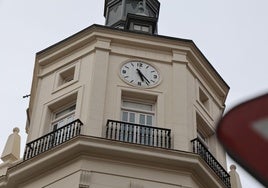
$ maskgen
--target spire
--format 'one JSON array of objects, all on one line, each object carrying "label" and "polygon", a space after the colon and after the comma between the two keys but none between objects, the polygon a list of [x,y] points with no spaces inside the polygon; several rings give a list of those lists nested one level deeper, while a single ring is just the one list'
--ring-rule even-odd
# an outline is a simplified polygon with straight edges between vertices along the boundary
[{"label": "spire", "polygon": [[231,171],[229,172],[231,183],[231,187],[234,188],[242,188],[239,175],[236,171],[236,167],[235,165],[231,165],[230,168]]},{"label": "spire", "polygon": [[2,154],[1,158],[3,162],[13,162],[20,159],[20,135],[18,134],[19,132],[19,127],[18,129],[17,127],[13,129],[13,133],[8,137],[5,147]]},{"label": "spire", "polygon": [[160,7],[160,4],[158,0],[105,0],[104,13],[106,20],[105,25],[110,27],[133,31],[146,33],[153,34],[157,34],[157,26]]}]

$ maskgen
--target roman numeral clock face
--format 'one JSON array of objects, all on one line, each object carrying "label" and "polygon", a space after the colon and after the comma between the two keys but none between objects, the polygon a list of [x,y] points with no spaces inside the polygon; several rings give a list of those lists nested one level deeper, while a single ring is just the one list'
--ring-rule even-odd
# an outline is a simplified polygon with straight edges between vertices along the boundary
[{"label": "roman numeral clock face", "polygon": [[131,61],[122,65],[120,71],[120,77],[126,82],[134,86],[143,87],[151,87],[156,86],[159,82],[160,78],[159,73],[156,68],[155,68],[151,65],[148,64],[141,61]]}]

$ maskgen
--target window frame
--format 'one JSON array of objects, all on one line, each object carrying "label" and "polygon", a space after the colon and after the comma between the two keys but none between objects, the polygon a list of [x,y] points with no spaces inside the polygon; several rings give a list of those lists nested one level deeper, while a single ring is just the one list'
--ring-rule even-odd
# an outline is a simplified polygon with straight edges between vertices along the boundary
[{"label": "window frame", "polygon": [[210,104],[211,103],[210,100],[209,96],[205,91],[205,90],[200,87],[199,86],[198,95],[198,100],[202,107],[208,112],[210,112],[210,107],[211,109]]},{"label": "window frame", "polygon": [[[148,25],[141,24],[133,23],[133,30],[136,31],[147,33],[151,32],[150,31],[150,26]],[[137,27],[140,27],[140,29],[135,28]],[[144,30],[145,27],[147,30]]]},{"label": "window frame", "polygon": [[52,94],[56,93],[56,92],[65,88],[69,86],[74,84],[74,83],[78,82],[79,78],[80,68],[80,60],[77,61],[67,66],[62,67],[54,73],[54,82],[52,92]]},{"label": "window frame", "polygon": [[211,138],[215,133],[215,129],[214,131],[210,124],[200,112],[196,111],[195,114],[196,131],[196,135],[197,137],[207,149],[211,149],[209,148],[213,147],[210,142],[211,142]]},{"label": "window frame", "polygon": [[58,86],[59,88],[62,84],[63,85],[74,80],[75,70],[75,66],[73,66],[69,68],[64,71],[63,71],[59,73]]},{"label": "window frame", "polygon": [[[124,121],[130,123],[131,123],[148,126],[156,126],[156,111],[155,106],[156,108],[156,102],[143,100],[139,100],[122,98],[121,102],[120,117],[121,121],[123,121],[123,113],[126,112],[131,113],[135,113],[135,120],[134,122],[128,121]],[[132,103],[151,106],[152,110],[147,110],[136,108],[123,106],[124,102]],[[140,123],[140,115],[148,115],[152,116],[152,121],[151,125],[147,124],[147,118],[149,117],[145,117],[145,123],[143,124]]]},{"label": "window frame", "polygon": [[[63,125],[59,127],[58,128],[58,123],[62,120],[67,120],[67,118],[73,116],[72,119],[72,122],[74,119],[75,121],[76,108],[77,106],[75,102],[74,102],[67,104],[60,108],[55,110],[55,111],[52,112],[50,124],[50,131],[54,131],[66,125],[71,122],[70,120],[70,122],[68,121]],[[65,113],[62,115],[58,117],[56,117],[56,115],[65,111],[71,108],[72,108],[74,108],[69,112]],[[56,128],[54,127],[57,126]]]}]

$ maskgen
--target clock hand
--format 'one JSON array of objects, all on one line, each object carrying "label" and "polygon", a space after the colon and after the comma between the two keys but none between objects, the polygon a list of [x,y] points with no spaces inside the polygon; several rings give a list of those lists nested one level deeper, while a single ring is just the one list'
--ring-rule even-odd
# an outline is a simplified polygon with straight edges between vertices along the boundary
[{"label": "clock hand", "polygon": [[146,80],[146,84],[149,85],[150,83],[150,82],[142,73],[143,78]]},{"label": "clock hand", "polygon": [[147,85],[151,84],[150,83],[150,82],[139,69],[137,69],[138,73],[141,78],[141,79],[143,82],[145,78],[145,80]]},{"label": "clock hand", "polygon": [[140,77],[142,82],[144,82],[143,76],[144,78],[144,76],[139,69],[136,69],[138,73],[138,74]]}]

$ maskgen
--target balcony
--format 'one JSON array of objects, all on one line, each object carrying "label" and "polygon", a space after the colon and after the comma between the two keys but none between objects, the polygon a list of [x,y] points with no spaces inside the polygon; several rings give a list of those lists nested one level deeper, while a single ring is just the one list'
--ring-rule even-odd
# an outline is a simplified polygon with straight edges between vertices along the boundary
[{"label": "balcony", "polygon": [[[106,139],[110,140],[114,140],[122,142],[130,143],[160,148],[171,149],[171,130],[163,128],[148,126],[141,125],[118,121],[112,120],[108,120],[106,126],[105,135]],[[50,150],[57,146],[58,146],[71,139],[81,135],[81,128],[83,124],[79,119],[68,124],[33,141],[26,144],[23,160],[27,160],[32,158],[40,154]],[[191,141],[193,150],[193,152],[201,156],[201,157],[215,173],[225,185],[227,188],[231,188],[230,181],[230,176],[220,164],[202,143],[198,138]]]},{"label": "balcony", "polygon": [[81,126],[84,124],[78,119],[60,128],[55,131],[49,133],[31,142],[26,144],[25,152],[24,155],[23,160],[27,160],[38,155],[55,147],[79,135],[80,135],[81,130]]},{"label": "balcony", "polygon": [[114,140],[131,143],[150,146],[154,147],[167,148],[171,148],[171,130],[169,129],[141,125],[118,121],[112,120],[108,120],[106,126],[106,138],[109,139]]},{"label": "balcony", "polygon": [[222,181],[226,186],[227,188],[231,188],[230,180],[230,176],[229,175],[216,159],[213,156],[208,150],[197,137],[196,139],[192,140],[193,152],[201,156],[201,157],[208,165],[216,174]]}]

